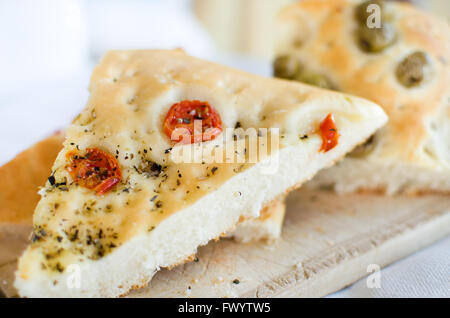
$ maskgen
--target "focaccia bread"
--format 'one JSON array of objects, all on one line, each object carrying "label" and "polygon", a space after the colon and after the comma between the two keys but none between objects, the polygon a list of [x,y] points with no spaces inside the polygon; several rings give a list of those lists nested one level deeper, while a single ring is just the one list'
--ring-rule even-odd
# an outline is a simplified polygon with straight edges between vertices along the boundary
[{"label": "focaccia bread", "polygon": [[[380,107],[366,100],[286,81],[256,76],[191,57],[180,51],[141,50],[109,52],[95,69],[91,79],[89,100],[83,112],[66,130],[66,141],[54,164],[48,182],[40,192],[42,197],[35,210],[33,219],[34,231],[32,242],[19,261],[15,284],[21,296],[36,297],[96,297],[118,296],[146,284],[158,269],[183,263],[191,259],[199,246],[230,232],[240,220],[258,217],[262,207],[311,178],[319,170],[332,164],[365,140],[387,121],[387,117]],[[268,154],[253,161],[247,160],[251,149],[235,147],[238,161],[208,163],[201,155],[199,161],[179,161],[175,154],[201,148],[218,151],[243,140],[235,127],[259,132],[252,137],[270,149]],[[194,119],[202,120],[199,136]]]},{"label": "focaccia bread", "polygon": [[[26,236],[31,232],[33,212],[40,198],[38,192],[39,188],[44,185],[51,173],[52,166],[58,154],[62,149],[65,136],[63,132],[59,132],[44,139],[21,153],[5,165],[0,167],[0,172],[3,177],[0,181],[0,233],[2,233],[2,227],[10,229],[15,225],[24,225],[17,228],[24,232],[22,236]],[[235,231],[231,232],[229,236],[241,242],[260,241],[272,241],[280,237],[282,221],[284,214],[284,205],[280,199],[267,206],[261,211],[261,216],[255,220],[255,224],[252,224],[251,220],[246,220],[238,224]],[[271,211],[269,215],[266,211]]]},{"label": "focaccia bread", "polygon": [[[362,146],[358,148],[333,168],[323,171],[316,176],[310,186],[330,186],[339,192],[350,192],[358,190],[379,190],[391,194],[402,192],[450,192],[450,25],[405,3],[374,1],[330,0],[305,0],[284,9],[279,16],[277,55],[274,65],[276,76],[330,88],[363,97],[380,104],[389,116],[389,123]],[[366,21],[372,22],[370,3],[381,7],[381,28],[370,29]]]}]

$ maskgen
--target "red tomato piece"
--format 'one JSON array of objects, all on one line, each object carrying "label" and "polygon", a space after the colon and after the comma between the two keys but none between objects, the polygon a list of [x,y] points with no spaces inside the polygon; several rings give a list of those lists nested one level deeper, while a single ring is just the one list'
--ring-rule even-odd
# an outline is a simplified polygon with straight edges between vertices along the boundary
[{"label": "red tomato piece", "polygon": [[338,143],[339,138],[340,136],[337,130],[334,120],[333,116],[330,112],[327,116],[322,122],[320,125],[320,132],[322,139],[322,145],[320,151],[326,152],[334,148]]},{"label": "red tomato piece", "polygon": [[[166,135],[173,141],[177,142],[190,143],[206,141],[215,139],[222,131],[222,122],[220,116],[212,106],[210,106],[208,102],[204,102],[197,100],[186,100],[172,105],[167,114],[164,121],[163,128]],[[195,125],[195,121],[199,121],[197,125]]]},{"label": "red tomato piece", "polygon": [[99,195],[103,195],[113,188],[116,184],[120,182],[122,174],[118,163],[115,157],[97,148],[88,148],[83,157],[74,152],[68,152],[67,157],[70,162],[66,169],[69,173],[72,179],[78,184],[86,188],[94,190]]}]

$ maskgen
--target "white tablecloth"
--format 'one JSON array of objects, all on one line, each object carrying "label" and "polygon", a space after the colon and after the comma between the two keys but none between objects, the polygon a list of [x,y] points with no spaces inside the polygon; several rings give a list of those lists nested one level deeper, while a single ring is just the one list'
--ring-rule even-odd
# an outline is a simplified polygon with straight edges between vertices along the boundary
[{"label": "white tablecloth", "polygon": [[381,270],[380,275],[380,288],[367,288],[367,278],[364,278],[350,286],[329,296],[333,298],[342,297],[367,297],[371,298],[380,297],[450,297],[450,236],[391,265]]}]

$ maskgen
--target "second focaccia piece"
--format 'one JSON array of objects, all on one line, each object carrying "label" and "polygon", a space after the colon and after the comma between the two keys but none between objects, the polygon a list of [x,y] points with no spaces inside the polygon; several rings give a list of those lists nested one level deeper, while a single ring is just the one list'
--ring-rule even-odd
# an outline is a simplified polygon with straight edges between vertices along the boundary
[{"label": "second focaccia piece", "polygon": [[286,207],[285,204],[285,194],[280,199],[274,200],[264,207],[258,218],[254,218],[241,221],[229,236],[238,242],[245,243],[259,241],[264,241],[269,243],[273,243],[281,237],[282,227],[284,219]]},{"label": "second focaccia piece", "polygon": [[[42,197],[35,210],[33,242],[20,259],[15,285],[21,296],[48,297],[73,297],[118,296],[147,283],[160,267],[171,267],[191,259],[199,246],[228,233],[241,221],[259,216],[262,207],[309,179],[319,170],[330,165],[366,139],[388,119],[378,105],[365,100],[281,80],[259,77],[191,57],[179,51],[110,51],[93,73],[90,88],[91,95],[84,111],[66,130],[66,141],[53,166],[53,172],[41,193]],[[190,162],[175,154],[195,152],[199,148],[220,150],[243,140],[245,148],[231,148],[237,160],[224,163],[198,161],[198,151]],[[253,127],[259,150],[270,140],[269,153],[253,162],[247,158],[252,152],[240,132]],[[264,128],[279,128],[279,136],[273,129],[268,137]],[[201,127],[196,126],[196,120],[201,120]]]},{"label": "second focaccia piece", "polygon": [[[367,143],[357,149],[334,167],[318,174],[311,185],[332,186],[339,192],[371,189],[393,194],[400,192],[450,192],[450,29],[449,24],[417,9],[408,4],[375,0],[365,2],[349,0],[306,0],[285,8],[279,16],[280,21],[276,60],[274,65],[276,76],[335,89],[360,96],[378,103],[389,115],[389,123],[375,134]],[[381,28],[369,28],[367,23],[377,22],[371,18],[375,4],[380,8]]]}]

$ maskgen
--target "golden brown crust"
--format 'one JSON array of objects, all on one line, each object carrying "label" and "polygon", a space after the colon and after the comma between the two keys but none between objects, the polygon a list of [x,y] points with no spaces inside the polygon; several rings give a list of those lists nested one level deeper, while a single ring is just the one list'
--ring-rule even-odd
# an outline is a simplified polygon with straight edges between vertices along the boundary
[{"label": "golden brown crust", "polygon": [[[194,261],[196,257],[196,254],[192,254],[183,260],[171,265],[167,267],[165,267],[169,270],[170,270],[180,265]],[[220,236],[219,236],[214,240],[219,240],[220,238]]]},{"label": "golden brown crust", "polygon": [[[395,162],[434,169],[450,171],[448,142],[445,126],[450,124],[450,25],[405,3],[387,3],[387,9],[393,16],[397,39],[395,43],[380,53],[365,53],[358,47],[355,35],[357,24],[354,17],[354,11],[357,1],[349,0],[318,1],[305,0],[287,8],[280,14],[280,41],[277,54],[287,54],[296,57],[314,71],[324,74],[330,78],[341,91],[354,94],[374,101],[382,106],[390,118],[388,125],[377,133],[374,150],[367,155],[368,160],[387,162]],[[413,88],[403,87],[397,79],[395,69],[406,56],[418,50],[425,51],[431,59],[432,73],[429,79],[423,84]]]},{"label": "golden brown crust", "polygon": [[[286,197],[286,194],[283,194],[283,195],[276,199],[270,202],[261,210],[260,215],[258,219],[261,221],[269,221],[276,216],[271,212],[274,211],[279,211],[279,210],[284,208],[284,203],[283,203]],[[280,206],[281,204],[282,208]]]},{"label": "golden brown crust", "polygon": [[58,153],[62,148],[64,137],[63,133],[56,133],[24,151],[12,160],[0,168],[0,174],[2,177],[0,180],[0,223],[25,224],[31,224],[33,212],[36,205],[40,198],[38,194],[38,187],[43,186],[50,175],[52,165]]}]

